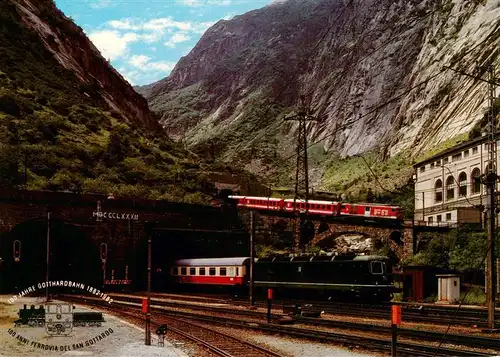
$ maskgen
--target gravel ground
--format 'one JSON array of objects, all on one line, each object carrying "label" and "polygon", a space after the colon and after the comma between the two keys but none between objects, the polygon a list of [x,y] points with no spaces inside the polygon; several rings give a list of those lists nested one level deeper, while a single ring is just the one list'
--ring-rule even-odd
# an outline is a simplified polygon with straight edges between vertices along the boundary
[{"label": "gravel ground", "polygon": [[[0,296],[0,357],[21,357],[76,356],[130,357],[188,357],[186,353],[177,348],[165,338],[165,347],[158,347],[156,336],[152,334],[152,346],[144,346],[144,330],[139,328],[116,317],[108,314],[103,314],[105,321],[101,327],[73,327],[69,336],[50,337],[43,327],[14,327],[14,322],[18,317],[17,312],[25,304],[29,307],[34,304],[36,308],[44,302],[42,298],[24,297],[9,305],[6,301],[9,296]],[[75,311],[88,311],[89,309],[76,305]]]},{"label": "gravel ground", "polygon": [[370,354],[350,351],[346,349],[341,349],[337,347],[333,347],[328,344],[305,342],[304,341],[295,339],[261,335],[253,335],[247,337],[254,342],[267,345],[284,352],[291,356],[298,357],[359,357],[378,356],[382,356],[382,354]]}]

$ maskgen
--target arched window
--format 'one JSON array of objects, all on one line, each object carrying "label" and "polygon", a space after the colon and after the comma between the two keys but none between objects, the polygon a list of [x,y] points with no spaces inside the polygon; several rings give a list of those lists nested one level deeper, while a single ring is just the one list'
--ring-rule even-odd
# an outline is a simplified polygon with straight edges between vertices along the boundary
[{"label": "arched window", "polygon": [[480,176],[481,175],[480,170],[479,168],[474,168],[471,175],[471,193],[474,194],[480,193],[481,189]]},{"label": "arched window", "polygon": [[455,182],[453,176],[449,176],[446,180],[446,200],[450,200],[454,198],[454,194]]},{"label": "arched window", "polygon": [[459,197],[465,197],[467,194],[467,175],[465,172],[461,172],[459,175]]},{"label": "arched window", "polygon": [[442,202],[443,198],[443,187],[442,182],[439,178],[435,183],[435,203]]}]

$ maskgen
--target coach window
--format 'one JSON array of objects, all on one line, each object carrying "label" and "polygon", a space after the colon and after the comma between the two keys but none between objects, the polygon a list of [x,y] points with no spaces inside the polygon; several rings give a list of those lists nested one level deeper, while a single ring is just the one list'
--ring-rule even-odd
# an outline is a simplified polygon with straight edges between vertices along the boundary
[{"label": "coach window", "polygon": [[239,267],[236,267],[236,276],[239,276]]},{"label": "coach window", "polygon": [[172,270],[172,274],[174,275],[178,275],[178,267],[173,267]]},{"label": "coach window", "polygon": [[374,261],[369,263],[371,264],[371,273],[374,274],[383,274],[383,266],[382,262]]},{"label": "coach window", "polygon": [[438,179],[435,184],[435,202],[441,202],[443,199],[442,185],[442,181],[439,179]]},{"label": "coach window", "polygon": [[467,195],[467,176],[465,172],[461,172],[459,175],[459,196],[463,197]]},{"label": "coach window", "polygon": [[227,275],[227,271],[226,267],[221,267],[220,270],[220,274],[218,275],[222,276],[226,276]]},{"label": "coach window", "polygon": [[453,176],[449,176],[446,181],[446,200],[450,200],[454,198],[454,192],[455,194],[454,188],[455,190],[455,184]]},{"label": "coach window", "polygon": [[190,268],[190,273],[188,274],[192,275],[196,275],[196,268]]},{"label": "coach window", "polygon": [[186,271],[187,271],[186,267],[181,267],[181,275],[187,275]]},{"label": "coach window", "polygon": [[216,274],[216,268],[209,268],[209,275],[211,276],[215,276]]},{"label": "coach window", "polygon": [[472,170],[471,178],[472,194],[480,193],[481,188],[480,175],[480,169],[478,168],[474,168],[473,172]]},{"label": "coach window", "polygon": [[199,275],[204,276],[205,274],[205,268],[199,268]]}]

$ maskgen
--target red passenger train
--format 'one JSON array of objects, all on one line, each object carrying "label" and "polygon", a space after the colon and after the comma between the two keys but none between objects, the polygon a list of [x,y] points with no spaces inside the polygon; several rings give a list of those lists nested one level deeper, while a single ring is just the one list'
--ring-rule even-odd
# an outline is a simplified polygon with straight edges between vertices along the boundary
[{"label": "red passenger train", "polygon": [[352,216],[401,220],[403,219],[403,210],[398,206],[387,205],[375,203],[358,203],[354,204],[348,203],[330,201],[308,200],[306,208],[306,202],[302,200],[286,199],[263,197],[237,196],[228,196],[229,199],[236,200],[238,207],[243,207],[253,209],[292,212],[295,210],[303,212],[307,212],[314,215],[331,216]]}]

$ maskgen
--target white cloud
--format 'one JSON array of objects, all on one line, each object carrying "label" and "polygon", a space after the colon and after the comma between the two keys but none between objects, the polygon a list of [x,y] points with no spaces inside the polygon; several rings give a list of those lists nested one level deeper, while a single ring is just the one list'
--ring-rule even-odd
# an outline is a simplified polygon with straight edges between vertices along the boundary
[{"label": "white cloud", "polygon": [[92,33],[89,36],[90,39],[94,44],[100,51],[103,57],[107,59],[113,60],[123,56],[128,52],[128,44],[135,42],[140,38],[134,33],[129,33],[121,34],[116,31],[105,30]]},{"label": "white cloud", "polygon": [[151,58],[147,56],[143,55],[135,55],[129,58],[128,63],[139,71],[144,72],[149,72],[153,71],[158,72],[168,72],[172,70],[175,66],[175,62],[161,61],[156,61],[150,62]]},{"label": "white cloud", "polygon": [[94,9],[99,9],[109,7],[114,4],[113,3],[112,0],[94,0],[90,2],[90,7]]},{"label": "white cloud", "polygon": [[151,58],[147,56],[143,55],[133,55],[129,60],[129,62],[132,66],[140,68],[147,64],[147,63]]},{"label": "white cloud", "polygon": [[207,5],[223,6],[227,6],[231,5],[232,1],[230,0],[177,0],[177,2],[183,5],[193,7],[197,7]]},{"label": "white cloud", "polygon": [[180,32],[175,34],[165,43],[164,42],[165,46],[174,48],[179,43],[181,43],[187,41],[191,39],[192,38],[184,33]]},{"label": "white cloud", "polygon": [[151,40],[154,39],[159,40],[164,35],[165,31],[170,32],[174,30],[197,33],[203,33],[216,22],[200,22],[176,21],[171,17],[165,17],[163,18],[158,18],[149,20],[139,19],[133,19],[127,18],[119,20],[113,20],[108,22],[107,24],[114,29],[119,30],[144,31],[149,33],[141,35]]}]

